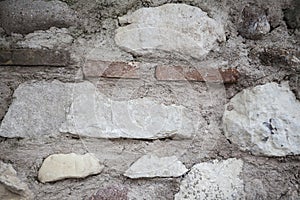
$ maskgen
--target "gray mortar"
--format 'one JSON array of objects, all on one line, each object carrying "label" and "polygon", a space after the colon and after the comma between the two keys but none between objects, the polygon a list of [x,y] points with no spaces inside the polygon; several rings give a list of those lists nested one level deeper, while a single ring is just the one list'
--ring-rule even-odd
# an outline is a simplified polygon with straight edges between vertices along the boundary
[{"label": "gray mortar", "polygon": [[[207,98],[208,88],[213,89],[213,94],[217,94],[224,89],[222,85],[208,85],[204,83],[186,82],[157,82],[154,78],[154,68],[156,63],[186,63],[188,59],[172,55],[165,59],[134,57],[127,53],[119,50],[113,41],[114,31],[118,26],[117,17],[142,7],[157,6],[169,2],[180,2],[168,0],[125,0],[121,1],[111,0],[104,1],[84,0],[67,0],[68,5],[77,12],[82,24],[77,28],[68,28],[74,40],[68,48],[72,54],[73,64],[66,68],[30,67],[0,67],[0,89],[1,95],[0,120],[7,110],[11,100],[12,91],[20,84],[28,80],[52,80],[56,79],[66,82],[83,81],[80,68],[84,63],[85,57],[90,54],[93,49],[101,48],[108,53],[120,51],[117,57],[121,60],[133,60],[147,63],[143,69],[142,80],[95,79],[91,81],[105,94],[115,99],[128,98],[132,99],[145,96],[152,96],[159,102],[166,104],[176,103],[200,113],[202,117],[201,124],[196,137],[190,140],[159,140],[151,141],[129,140],[122,139],[112,140],[81,138],[65,135],[57,138],[17,139],[0,139],[0,159],[13,165],[18,172],[21,179],[25,181],[36,195],[36,199],[86,199],[99,190],[107,186],[119,184],[129,189],[130,196],[143,197],[147,199],[173,199],[174,194],[178,191],[181,178],[163,179],[130,180],[121,175],[133,162],[143,155],[151,152],[161,156],[175,155],[189,168],[200,162],[205,162],[213,159],[240,158],[245,162],[242,175],[245,185],[246,199],[297,199],[300,195],[300,156],[293,156],[278,158],[272,158],[254,156],[247,152],[240,151],[237,146],[230,143],[223,134],[220,123],[223,112],[223,105],[235,94],[245,88],[273,81],[291,80],[291,86],[299,98],[299,72],[295,72],[291,67],[263,66],[255,54],[265,47],[274,47],[299,49],[299,41],[296,33],[290,33],[283,18],[283,10],[289,8],[290,0],[275,1],[271,0],[251,0],[243,1],[233,0],[223,1],[185,0],[181,2],[199,7],[215,18],[226,19],[226,29],[227,41],[221,45],[219,52],[210,52],[206,58],[200,62],[208,60],[224,60],[229,62],[223,67],[237,67],[241,74],[241,78],[237,84],[225,85],[226,94],[212,99]],[[80,153],[93,152],[105,165],[104,173],[79,180],[73,179],[65,180],[49,184],[42,184],[37,181],[37,172],[44,158],[53,153],[69,153],[71,152]],[[244,5],[254,3],[260,8],[269,8],[268,17],[271,27],[271,32],[265,35],[259,40],[254,41],[238,35],[238,24]],[[6,36],[2,33],[1,37],[12,46],[24,38],[19,35]],[[95,42],[104,41],[99,47],[93,46]],[[80,43],[80,40],[88,41]]]}]

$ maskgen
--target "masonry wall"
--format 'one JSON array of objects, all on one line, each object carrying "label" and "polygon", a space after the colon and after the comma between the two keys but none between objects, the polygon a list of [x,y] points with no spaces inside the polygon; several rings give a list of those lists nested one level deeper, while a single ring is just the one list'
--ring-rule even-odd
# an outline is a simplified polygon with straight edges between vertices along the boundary
[{"label": "masonry wall", "polygon": [[300,195],[299,183],[300,169],[300,94],[299,72],[300,68],[299,4],[297,0],[269,1],[204,1],[200,0],[182,1],[148,0],[105,1],[57,0],[46,1],[38,0],[6,0],[0,3],[0,199],[195,199],[298,199]]}]

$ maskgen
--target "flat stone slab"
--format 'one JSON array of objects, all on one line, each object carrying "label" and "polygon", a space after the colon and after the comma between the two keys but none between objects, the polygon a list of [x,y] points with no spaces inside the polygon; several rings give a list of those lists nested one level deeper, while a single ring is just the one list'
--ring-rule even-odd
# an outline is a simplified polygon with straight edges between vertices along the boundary
[{"label": "flat stone slab", "polygon": [[177,158],[176,156],[166,157],[158,157],[154,155],[144,155],[135,162],[130,167],[124,174],[126,176],[133,179],[138,178],[144,178],[163,177],[178,177],[186,173],[188,170]]},{"label": "flat stone slab", "polygon": [[244,189],[243,180],[240,179],[239,176],[242,171],[243,161],[238,159],[234,158],[222,161],[214,160],[210,162],[201,163],[194,165],[190,171],[181,183],[180,187],[180,191],[175,195],[175,200],[180,200],[184,199],[195,200],[204,199],[208,200],[223,199],[244,199]]},{"label": "flat stone slab", "polygon": [[184,107],[179,105],[167,105],[161,104],[148,97],[124,101],[115,101],[103,94],[91,83],[87,81],[79,83],[63,83],[58,81],[48,82],[43,81],[39,82],[28,82],[20,85],[13,94],[14,99],[0,126],[0,136],[9,138],[18,137],[23,138],[30,137],[32,138],[44,136],[56,136],[62,133],[69,133],[81,136],[101,138],[124,138],[147,139],[170,138],[168,137],[181,138],[190,138],[194,133],[198,123],[194,115]]},{"label": "flat stone slab", "polygon": [[30,49],[13,49],[9,50],[0,50],[0,66],[2,65],[4,66],[8,65],[19,66],[67,66],[69,62],[70,58],[70,56],[69,52],[60,50],[61,51],[53,50],[52,50]]},{"label": "flat stone slab", "polygon": [[124,26],[117,29],[115,37],[116,44],[120,46],[122,49],[139,56],[143,55],[160,56],[161,52],[176,53],[185,56],[197,58],[201,58],[211,50],[217,48],[217,42],[225,41],[225,33],[222,25],[215,20],[207,16],[207,13],[202,11],[200,8],[183,4],[166,4],[158,7],[142,8],[132,13],[126,15],[119,18],[119,23]]},{"label": "flat stone slab", "polygon": [[55,154],[51,155],[45,159],[40,169],[39,168],[38,179],[43,183],[56,181],[68,178],[84,178],[90,175],[100,174],[104,167],[104,166],[100,164],[98,159],[92,153],[88,153],[83,155],[79,155],[74,153],[68,154]]},{"label": "flat stone slab", "polygon": [[97,88],[92,84],[88,82],[83,82],[85,83],[78,84],[73,89],[73,97],[71,105],[68,109],[66,120],[59,130],[63,133],[69,133],[87,137],[106,138],[124,138],[147,139],[170,138],[168,137],[183,138],[188,138],[192,136],[195,131],[194,125],[198,123],[192,119],[196,117],[188,112],[183,106],[177,105],[166,105],[157,103],[152,99],[148,97],[122,101],[116,101],[112,100],[103,94],[99,92]]},{"label": "flat stone slab", "polygon": [[239,146],[243,150],[247,150],[257,155],[278,156],[295,155],[300,153],[300,103],[290,89],[287,83],[279,84],[272,82],[249,89],[245,89],[233,97],[227,105],[223,117],[223,126],[226,137],[231,141]]},{"label": "flat stone slab", "polygon": [[11,164],[7,164],[1,161],[0,162],[0,199],[27,199],[25,200],[33,199],[33,193],[29,190],[28,186],[24,183],[18,178],[17,173]]},{"label": "flat stone slab", "polygon": [[36,30],[44,30],[48,29],[53,26],[61,28],[62,27],[68,27],[76,24],[77,17],[74,11],[68,7],[66,3],[56,0],[51,1],[35,0],[6,0],[0,2],[0,24],[3,28],[8,34],[13,33],[19,33],[24,34],[32,32]]},{"label": "flat stone slab", "polygon": [[157,80],[170,81],[188,81],[209,82],[234,83],[238,81],[239,76],[239,72],[235,69],[231,68],[227,69],[221,69],[205,68],[197,69],[193,67],[185,66],[172,66],[160,65],[156,67],[155,75]]}]

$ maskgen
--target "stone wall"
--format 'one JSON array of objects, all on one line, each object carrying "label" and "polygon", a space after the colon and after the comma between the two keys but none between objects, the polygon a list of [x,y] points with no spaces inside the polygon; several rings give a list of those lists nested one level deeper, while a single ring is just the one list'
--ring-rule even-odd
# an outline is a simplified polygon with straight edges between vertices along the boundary
[{"label": "stone wall", "polygon": [[191,0],[182,1],[154,0],[126,0],[122,1],[106,0],[97,1],[91,0],[0,0],[0,173],[0,199],[95,199],[99,200],[154,199],[299,199],[300,161],[300,82],[300,58],[299,1],[287,0],[242,1],[234,0],[219,1]]}]

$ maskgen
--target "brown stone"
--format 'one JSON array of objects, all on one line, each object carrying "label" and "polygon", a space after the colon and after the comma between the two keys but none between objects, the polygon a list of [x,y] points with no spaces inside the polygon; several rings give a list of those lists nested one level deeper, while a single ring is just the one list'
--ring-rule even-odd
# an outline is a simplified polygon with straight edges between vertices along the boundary
[{"label": "brown stone", "polygon": [[84,63],[83,71],[85,78],[95,77],[116,78],[128,78],[135,79],[139,78],[139,76],[138,72],[139,68],[136,63],[132,62],[114,61],[109,61],[91,60],[87,60],[85,64]]},{"label": "brown stone", "polygon": [[156,78],[157,80],[170,81],[184,81],[182,80],[188,81],[209,82],[217,82],[232,83],[236,83],[238,79],[239,75],[239,74],[237,70],[232,68],[226,69],[196,69],[191,67],[175,66],[168,66],[162,65],[156,67],[156,73],[155,71]]},{"label": "brown stone", "polygon": [[12,49],[8,50],[0,50],[0,66],[5,66],[9,65],[14,66],[67,66],[69,62],[70,58],[70,56],[69,52],[65,51],[51,50],[29,49]]}]

